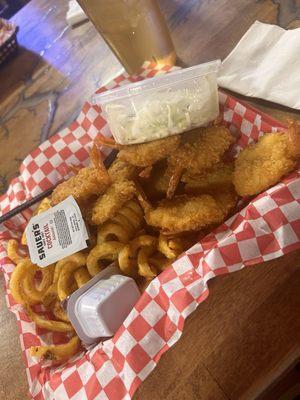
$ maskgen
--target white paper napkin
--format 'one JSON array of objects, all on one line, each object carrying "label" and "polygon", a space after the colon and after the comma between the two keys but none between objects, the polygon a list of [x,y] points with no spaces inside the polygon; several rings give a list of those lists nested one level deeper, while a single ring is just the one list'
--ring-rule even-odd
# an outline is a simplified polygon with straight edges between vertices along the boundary
[{"label": "white paper napkin", "polygon": [[83,21],[88,19],[88,18],[76,0],[70,0],[69,3],[69,7],[66,16],[66,20],[69,26],[73,26]]},{"label": "white paper napkin", "polygon": [[256,21],[250,28],[232,51],[223,62],[223,66],[220,71],[218,81],[219,86],[232,90],[247,96],[256,97],[268,100],[300,110],[300,28],[292,30],[286,30],[278,26],[261,23]]}]

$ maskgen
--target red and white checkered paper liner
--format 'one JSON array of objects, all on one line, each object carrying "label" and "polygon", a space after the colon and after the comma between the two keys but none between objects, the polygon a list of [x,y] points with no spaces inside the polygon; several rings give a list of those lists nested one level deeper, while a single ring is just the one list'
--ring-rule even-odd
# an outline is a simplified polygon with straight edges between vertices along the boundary
[{"label": "red and white checkered paper liner", "polygon": [[[130,399],[137,388],[156,366],[160,358],[181,336],[185,320],[208,295],[207,281],[218,275],[235,271],[244,267],[279,257],[300,247],[300,172],[296,171],[270,190],[261,194],[246,207],[190,249],[166,270],[153,280],[114,337],[75,357],[63,366],[53,367],[40,364],[28,355],[30,346],[45,343],[60,343],[65,340],[62,334],[50,333],[38,328],[28,318],[20,306],[15,303],[8,288],[9,277],[14,267],[6,255],[5,246],[8,238],[20,236],[30,212],[24,213],[10,221],[1,232],[1,261],[6,281],[7,305],[16,315],[25,365],[32,398],[36,400],[46,399],[77,400],[107,399],[111,400]],[[86,102],[79,116],[70,126],[48,140],[26,157],[21,166],[19,178],[14,179],[6,195],[1,198],[0,204],[3,213],[56,182],[66,171],[66,164],[84,163],[87,159],[89,146],[99,130],[105,135],[109,135],[109,129],[98,108]],[[247,108],[233,98],[221,93],[220,100],[224,119],[234,134],[240,134],[235,148],[236,152],[266,132],[282,129],[282,125],[256,110]],[[107,88],[149,77],[170,68],[161,68],[148,64],[139,77],[130,77],[124,74],[115,79]]]}]

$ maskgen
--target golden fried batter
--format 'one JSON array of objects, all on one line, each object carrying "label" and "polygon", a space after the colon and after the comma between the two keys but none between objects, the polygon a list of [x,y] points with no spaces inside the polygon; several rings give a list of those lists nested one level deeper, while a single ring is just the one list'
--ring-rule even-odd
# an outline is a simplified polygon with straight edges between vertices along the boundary
[{"label": "golden fried batter", "polygon": [[165,198],[168,188],[169,183],[171,176],[171,171],[167,168],[167,164],[166,160],[162,160],[154,165],[152,169],[150,177],[146,179],[140,179],[140,183],[147,197],[155,200]]},{"label": "golden fried batter", "polygon": [[237,203],[238,197],[234,190],[227,190],[227,191],[215,193],[213,196],[215,200],[221,209],[224,215],[224,218],[234,209]]},{"label": "golden fried batter", "polygon": [[134,196],[136,192],[136,188],[134,182],[127,180],[119,181],[113,183],[102,196],[97,199],[93,207],[92,212],[92,223],[98,225],[103,223],[109,219],[115,216],[118,210],[129,200]]},{"label": "golden fried batter", "polygon": [[153,141],[145,143],[129,145],[120,147],[120,150],[118,154],[118,158],[123,161],[127,162],[138,167],[145,167],[150,166],[156,162],[160,160],[165,158],[174,152],[179,147],[180,143],[180,135],[176,135]]},{"label": "golden fried batter", "polygon": [[224,153],[234,141],[234,139],[229,130],[224,127],[210,127],[206,128],[199,128],[183,136],[188,140],[169,157],[169,164],[174,167],[179,164],[183,169],[188,171],[191,174],[198,174],[210,168],[221,160],[221,158]]},{"label": "golden fried batter", "polygon": [[224,127],[214,127],[200,128],[194,130],[183,135],[185,141],[183,145],[170,155],[168,159],[169,166],[173,170],[173,174],[171,178],[167,194],[167,198],[172,198],[183,173],[186,171],[191,175],[203,174],[207,170],[213,167],[216,163],[220,162],[223,155],[234,141],[234,139],[228,129]]},{"label": "golden fried batter", "polygon": [[193,194],[211,193],[215,193],[216,191],[229,189],[234,186],[232,182],[233,176],[233,163],[226,164],[222,162],[220,162],[207,172],[200,175],[190,175],[187,171],[182,177],[182,181],[185,182],[185,192]]},{"label": "golden fried batter", "polygon": [[112,182],[119,181],[126,179],[130,179],[128,180],[135,178],[138,174],[138,168],[128,163],[118,159],[115,159],[111,166],[109,167],[108,172],[109,175],[112,181]]},{"label": "golden fried batter", "polygon": [[224,212],[213,197],[209,195],[191,196],[184,195],[180,196],[176,196],[171,200],[164,200],[159,203],[158,207],[147,211],[145,216],[147,224],[159,228],[163,231],[177,233],[175,232],[189,231],[191,230],[196,231],[215,223],[222,221],[224,217]]},{"label": "golden fried batter", "polygon": [[237,193],[242,196],[254,195],[259,193],[277,183],[286,174],[294,169],[296,165],[296,160],[299,155],[299,145],[300,129],[299,124],[291,124],[287,133],[274,133],[266,134],[259,139],[257,143],[248,146],[240,152],[235,162],[233,180]]},{"label": "golden fried batter", "polygon": [[111,180],[103,163],[100,157],[100,155],[95,145],[90,152],[90,156],[93,161],[94,166],[91,166],[80,169],[76,175],[58,185],[53,191],[51,199],[53,205],[54,205],[62,201],[71,195],[79,202],[83,202],[89,200],[94,195],[99,195],[103,193],[111,183]]}]

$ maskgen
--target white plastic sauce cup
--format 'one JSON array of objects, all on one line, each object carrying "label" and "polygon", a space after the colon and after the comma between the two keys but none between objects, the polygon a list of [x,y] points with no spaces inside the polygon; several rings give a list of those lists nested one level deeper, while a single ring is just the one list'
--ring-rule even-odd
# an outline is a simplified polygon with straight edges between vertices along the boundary
[{"label": "white plastic sauce cup", "polygon": [[121,275],[117,267],[113,265],[106,268],[77,290],[71,294],[67,301],[66,308],[68,316],[77,334],[84,344],[88,345],[98,341],[101,338],[105,338],[113,336],[124,321],[136,303],[140,296],[139,290],[134,280],[126,276]]}]

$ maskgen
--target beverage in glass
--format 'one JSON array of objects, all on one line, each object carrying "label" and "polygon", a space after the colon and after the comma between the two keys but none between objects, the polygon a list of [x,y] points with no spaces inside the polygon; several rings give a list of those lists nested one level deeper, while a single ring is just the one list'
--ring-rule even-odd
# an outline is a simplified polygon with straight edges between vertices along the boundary
[{"label": "beverage in glass", "polygon": [[164,64],[174,65],[176,60],[176,55],[173,43],[164,18],[159,7],[157,0],[78,0],[81,6],[98,31],[107,43],[128,72],[131,73],[136,73],[145,61],[151,61]]}]

